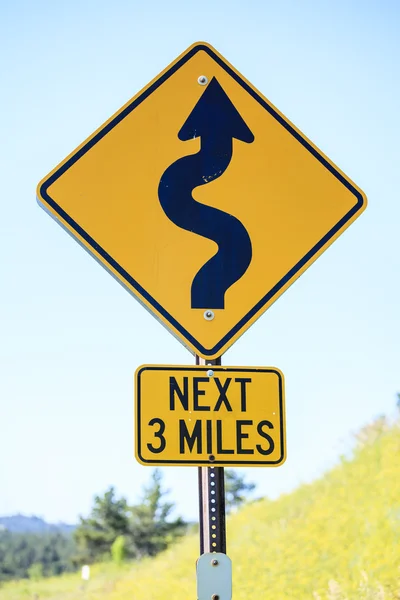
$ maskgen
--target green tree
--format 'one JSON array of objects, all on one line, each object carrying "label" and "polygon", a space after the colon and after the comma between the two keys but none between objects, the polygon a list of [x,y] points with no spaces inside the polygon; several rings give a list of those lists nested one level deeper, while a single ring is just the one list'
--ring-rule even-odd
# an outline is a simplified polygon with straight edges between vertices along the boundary
[{"label": "green tree", "polygon": [[35,533],[14,533],[7,531],[0,531],[0,581],[11,579],[16,579],[29,577],[34,578],[41,576],[57,575],[73,569],[72,555],[76,550],[72,537],[61,532]]},{"label": "green tree", "polygon": [[129,508],[124,498],[116,499],[114,487],[110,487],[103,496],[95,496],[94,505],[88,518],[84,518],[80,517],[80,523],[75,532],[75,538],[77,542],[79,550],[79,555],[75,562],[85,561],[90,562],[108,557],[112,546],[118,536],[123,536],[129,534]]},{"label": "green tree", "polygon": [[162,489],[162,473],[156,468],[152,474],[150,483],[144,490],[142,502],[131,509],[130,532],[130,554],[137,557],[148,556],[154,556],[159,552],[167,548],[170,543],[185,532],[186,528],[186,524],[180,517],[170,521],[169,517],[174,505],[164,500],[165,497],[168,492]]},{"label": "green tree", "polygon": [[74,533],[79,549],[74,561],[75,565],[109,558],[111,553],[113,559],[118,561],[118,553],[122,552],[125,557],[136,558],[144,556],[153,556],[168,546],[174,539],[183,534],[186,528],[186,523],[180,518],[170,520],[170,513],[175,505],[164,500],[166,493],[162,488],[162,476],[160,470],[155,470],[152,474],[150,483],[144,490],[142,501],[138,505],[129,506],[125,498],[116,499],[115,491],[112,487],[102,496],[96,496],[92,510],[88,518],[80,518],[80,524]]},{"label": "green tree", "polygon": [[231,469],[225,469],[225,494],[226,512],[231,512],[235,508],[239,508],[242,504],[246,502],[249,493],[251,493],[256,487],[254,483],[250,482],[246,482],[244,476],[240,476],[237,472]]}]

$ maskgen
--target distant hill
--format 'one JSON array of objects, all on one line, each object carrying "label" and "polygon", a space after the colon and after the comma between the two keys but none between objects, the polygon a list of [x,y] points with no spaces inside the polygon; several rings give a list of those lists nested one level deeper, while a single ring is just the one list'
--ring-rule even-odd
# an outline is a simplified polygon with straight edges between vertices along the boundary
[{"label": "distant hill", "polygon": [[34,533],[36,534],[59,531],[65,533],[71,533],[75,528],[75,526],[63,523],[53,524],[48,523],[41,518],[36,516],[28,516],[17,514],[18,515],[0,517],[0,531],[5,530],[14,533]]}]

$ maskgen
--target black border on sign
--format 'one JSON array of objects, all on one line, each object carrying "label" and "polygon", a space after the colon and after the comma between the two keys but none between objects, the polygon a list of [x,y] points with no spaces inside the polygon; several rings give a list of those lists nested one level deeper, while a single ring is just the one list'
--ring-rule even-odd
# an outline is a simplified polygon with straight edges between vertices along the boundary
[{"label": "black border on sign", "polygon": [[[284,402],[284,384],[282,374],[278,369],[257,367],[250,368],[240,367],[227,367],[211,365],[199,366],[187,366],[177,367],[171,366],[147,365],[138,369],[136,376],[136,443],[137,457],[146,465],[163,465],[167,466],[182,465],[207,466],[209,467],[230,465],[234,466],[243,465],[256,465],[260,466],[273,465],[278,466],[285,461],[285,436],[284,413],[285,409]],[[211,462],[208,460],[159,460],[161,459],[145,460],[141,454],[141,374],[145,371],[198,372],[205,372],[211,368],[214,372],[225,372],[250,373],[259,372],[276,374],[278,376],[279,396],[279,407],[280,413],[279,417],[280,429],[279,433],[281,448],[281,455],[279,459],[275,461],[261,460],[256,461],[248,460],[241,461],[217,460]]]},{"label": "black border on sign", "polygon": [[[207,46],[200,43],[192,48],[168,70],[163,74],[139,96],[127,106],[74,154],[46,180],[42,184],[40,188],[41,197],[71,228],[79,236],[84,239],[91,249],[102,257],[106,264],[117,272],[122,279],[121,283],[129,285],[144,299],[185,339],[204,357],[216,356],[221,350],[246,324],[250,320],[316,255],[363,207],[364,201],[362,194],[333,166],[324,157],[245,81],[227,64]],[[313,247],[305,255],[228,333],[212,348],[206,348],[195,338],[175,319],[109,254],[75,221],[52,199],[48,192],[48,188],[85,154],[160,86],[199,51],[204,51],[240,85],[300,143],[355,196],[355,206]]]}]

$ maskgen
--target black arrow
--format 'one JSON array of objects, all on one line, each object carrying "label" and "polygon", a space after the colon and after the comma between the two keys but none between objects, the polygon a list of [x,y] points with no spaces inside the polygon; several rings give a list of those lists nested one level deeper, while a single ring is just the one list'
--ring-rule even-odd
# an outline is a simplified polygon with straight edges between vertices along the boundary
[{"label": "black arrow", "polygon": [[192,190],[200,185],[204,185],[221,176],[230,164],[233,151],[233,138],[249,143],[253,142],[254,136],[216,79],[214,77],[208,85],[178,134],[180,140],[185,141],[201,136],[201,147],[199,152],[179,159],[167,168],[161,178],[158,191],[160,203],[168,218],[179,227],[214,241],[218,246],[217,252],[198,272],[193,280],[191,290],[191,307],[205,309],[209,308],[220,309],[224,308],[224,294],[230,286],[243,276],[252,260],[252,248],[250,238],[243,224],[233,215],[202,204],[193,199]]}]

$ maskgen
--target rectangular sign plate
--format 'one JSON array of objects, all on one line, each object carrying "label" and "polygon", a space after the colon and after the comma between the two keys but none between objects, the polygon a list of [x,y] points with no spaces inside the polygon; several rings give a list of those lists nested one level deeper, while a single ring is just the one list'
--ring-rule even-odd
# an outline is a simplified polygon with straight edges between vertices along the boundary
[{"label": "rectangular sign plate", "polygon": [[135,404],[136,426],[135,454],[138,461],[144,465],[175,466],[179,465],[216,466],[280,466],[286,459],[284,389],[284,376],[278,369],[270,367],[180,366],[143,365],[136,370]]}]

